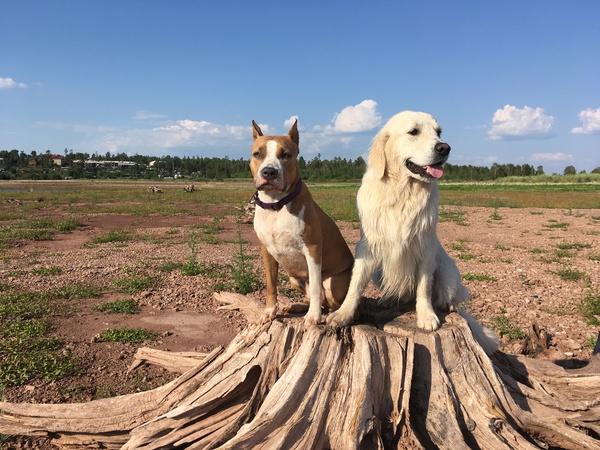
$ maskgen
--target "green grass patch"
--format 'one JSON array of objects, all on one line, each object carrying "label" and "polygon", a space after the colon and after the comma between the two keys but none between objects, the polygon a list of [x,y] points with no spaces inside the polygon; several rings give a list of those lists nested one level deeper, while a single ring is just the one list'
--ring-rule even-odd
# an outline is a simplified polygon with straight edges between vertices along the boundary
[{"label": "green grass patch", "polygon": [[543,226],[549,229],[567,229],[569,225],[569,223],[556,221],[557,220],[548,220],[548,224],[546,224]]},{"label": "green grass patch", "polygon": [[441,207],[439,210],[439,222],[453,222],[461,226],[468,226],[466,219],[466,213],[458,209],[449,210],[445,208]]},{"label": "green grass patch", "polygon": [[141,273],[136,273],[123,277],[115,279],[112,283],[112,287],[116,290],[130,295],[150,289],[156,286],[159,282],[159,278],[153,275],[143,272]]},{"label": "green grass patch", "polygon": [[95,341],[98,342],[114,342],[135,344],[154,340],[158,337],[158,333],[143,329],[124,327],[121,328],[109,329],[102,331]]},{"label": "green grass patch", "polygon": [[561,243],[556,245],[556,248],[560,250],[576,250],[578,251],[587,248],[591,248],[591,244],[575,243]]},{"label": "green grass patch", "polygon": [[93,310],[100,312],[104,314],[135,314],[139,312],[139,308],[137,303],[132,299],[118,299],[118,300],[107,302],[97,304],[92,307]]},{"label": "green grass patch", "polygon": [[506,314],[506,310],[501,309],[499,315],[493,316],[490,319],[490,327],[499,333],[501,337],[506,335],[509,341],[521,339],[525,338],[525,333],[521,330],[519,326],[512,323]]},{"label": "green grass patch", "polygon": [[134,240],[135,238],[135,233],[127,230],[113,230],[107,232],[102,235],[92,239],[90,243],[95,244],[118,243],[122,243]]},{"label": "green grass patch", "polygon": [[566,268],[553,272],[557,275],[563,280],[568,281],[578,281],[587,277],[585,273],[577,270],[568,268]]},{"label": "green grass patch", "polygon": [[482,274],[478,274],[466,273],[462,275],[462,279],[469,281],[492,281],[490,282],[497,281],[495,277],[487,275]]},{"label": "green grass patch", "polygon": [[457,255],[457,258],[464,261],[472,260],[476,258],[476,256],[472,254],[465,253],[461,253]]},{"label": "green grass patch", "polygon": [[589,324],[597,326],[600,326],[600,292],[594,292],[590,291],[583,300],[582,305],[582,311]]},{"label": "green grass patch", "polygon": [[60,275],[63,272],[61,268],[53,266],[48,266],[50,267],[45,267],[35,268],[31,270],[31,273],[35,275],[46,276]]},{"label": "green grass patch", "polygon": [[79,373],[78,361],[68,352],[63,351],[61,339],[51,335],[53,329],[47,317],[63,313],[63,307],[56,302],[60,300],[87,297],[96,292],[94,289],[78,286],[64,287],[41,292],[24,292],[4,291],[0,293],[0,389],[23,384],[33,378],[39,378],[51,381]]}]

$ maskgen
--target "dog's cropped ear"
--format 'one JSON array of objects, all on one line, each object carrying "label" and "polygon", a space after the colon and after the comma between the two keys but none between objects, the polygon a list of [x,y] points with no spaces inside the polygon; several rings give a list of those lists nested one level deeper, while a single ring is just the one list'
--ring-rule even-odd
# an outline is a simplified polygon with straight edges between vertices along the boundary
[{"label": "dog's cropped ear", "polygon": [[292,140],[297,146],[299,143],[299,135],[297,127],[297,118],[294,123],[288,133],[288,134]]},{"label": "dog's cropped ear", "polygon": [[389,139],[389,134],[381,132],[374,139],[368,158],[368,166],[373,169],[373,170],[379,179],[384,178],[387,173],[387,164],[385,152],[385,148],[386,144]]},{"label": "dog's cropped ear", "polygon": [[252,123],[253,133],[253,137],[255,141],[258,137],[263,136],[262,130],[260,128],[255,122],[253,119]]}]

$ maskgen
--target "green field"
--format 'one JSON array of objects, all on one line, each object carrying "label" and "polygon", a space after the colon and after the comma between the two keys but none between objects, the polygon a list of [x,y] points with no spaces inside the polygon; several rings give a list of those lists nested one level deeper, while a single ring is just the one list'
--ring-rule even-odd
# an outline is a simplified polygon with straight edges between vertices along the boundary
[{"label": "green field", "polygon": [[[0,221],[23,218],[30,212],[55,214],[59,212],[76,217],[81,214],[124,213],[143,216],[152,215],[168,215],[180,213],[204,215],[215,208],[228,212],[245,205],[253,194],[251,180],[201,183],[196,184],[197,191],[193,193],[183,192],[184,182],[154,183],[162,189],[162,193],[152,193],[147,190],[149,184],[144,182],[84,181],[34,182],[0,182],[0,201],[7,203],[22,202],[17,208],[5,208],[0,214]],[[440,205],[523,208],[600,209],[600,183],[507,183],[440,183]],[[337,220],[358,221],[354,200],[360,183],[312,183],[308,184],[315,199],[327,213]]]}]

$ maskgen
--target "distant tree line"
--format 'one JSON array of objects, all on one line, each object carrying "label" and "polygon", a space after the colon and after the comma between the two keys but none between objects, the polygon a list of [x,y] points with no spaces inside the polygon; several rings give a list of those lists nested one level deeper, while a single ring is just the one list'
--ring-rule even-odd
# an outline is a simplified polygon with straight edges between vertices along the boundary
[{"label": "distant tree line", "polygon": [[[250,178],[249,160],[198,156],[190,157],[167,156],[157,157],[138,155],[130,156],[124,153],[89,154],[66,149],[62,155],[52,154],[49,150],[44,153],[32,152],[28,154],[17,150],[0,150],[0,180],[23,179],[80,179],[109,178],[154,179],[182,178],[219,180]],[[306,162],[303,156],[299,156],[299,165],[302,177],[306,180],[336,180],[340,181],[360,180],[367,165],[361,156],[354,160],[336,157],[330,160],[322,159],[320,154]],[[450,181],[489,181],[507,177],[530,177],[545,174],[542,166],[534,167],[530,165],[494,164],[489,167],[446,164],[443,180]],[[577,174],[575,166],[567,166],[564,171],[564,176]],[[600,173],[600,167],[594,169],[591,173]]]}]

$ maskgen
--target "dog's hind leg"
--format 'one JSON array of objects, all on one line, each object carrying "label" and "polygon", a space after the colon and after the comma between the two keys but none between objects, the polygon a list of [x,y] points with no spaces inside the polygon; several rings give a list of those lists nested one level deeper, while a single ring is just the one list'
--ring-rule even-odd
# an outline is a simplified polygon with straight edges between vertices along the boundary
[{"label": "dog's hind leg", "polygon": [[346,269],[346,270],[327,279],[323,282],[325,294],[325,298],[330,311],[334,311],[340,308],[347,294],[352,274],[352,265]]}]

